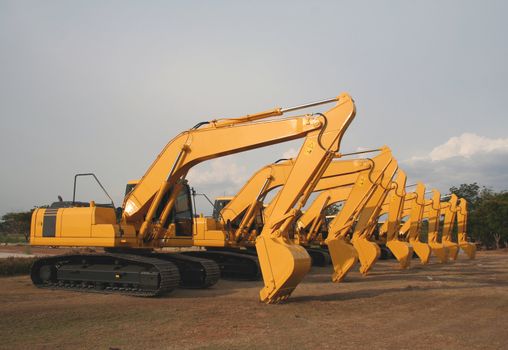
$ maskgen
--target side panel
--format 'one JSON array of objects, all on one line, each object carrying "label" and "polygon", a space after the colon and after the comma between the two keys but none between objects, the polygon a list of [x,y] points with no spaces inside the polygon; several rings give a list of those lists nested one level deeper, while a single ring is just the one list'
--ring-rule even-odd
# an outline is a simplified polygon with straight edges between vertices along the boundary
[{"label": "side panel", "polygon": [[83,208],[68,208],[60,209],[59,212],[61,219],[61,223],[59,233],[62,238],[80,238],[91,237],[91,232],[93,209],[95,208],[85,207]]}]

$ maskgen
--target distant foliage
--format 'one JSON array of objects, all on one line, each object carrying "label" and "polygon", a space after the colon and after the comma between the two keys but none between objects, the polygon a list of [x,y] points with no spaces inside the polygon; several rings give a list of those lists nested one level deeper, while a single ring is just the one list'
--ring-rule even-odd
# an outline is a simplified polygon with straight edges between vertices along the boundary
[{"label": "distant foliage", "polygon": [[468,234],[471,237],[477,242],[488,248],[500,248],[501,246],[508,247],[508,192],[504,191],[500,192],[495,192],[490,189],[485,187],[481,187],[476,183],[470,184],[462,184],[458,187],[454,187],[450,188],[450,192],[455,194],[459,197],[465,198],[468,202],[468,224],[467,228]]},{"label": "distant foliage", "polygon": [[29,211],[21,212],[10,212],[5,214],[1,217],[0,226],[0,233],[5,236],[10,235],[23,235],[28,242],[30,231],[31,217],[33,210]]},{"label": "distant foliage", "polygon": [[335,216],[341,210],[343,206],[343,202],[341,202],[339,203],[333,204],[325,208],[324,212],[325,216]]}]

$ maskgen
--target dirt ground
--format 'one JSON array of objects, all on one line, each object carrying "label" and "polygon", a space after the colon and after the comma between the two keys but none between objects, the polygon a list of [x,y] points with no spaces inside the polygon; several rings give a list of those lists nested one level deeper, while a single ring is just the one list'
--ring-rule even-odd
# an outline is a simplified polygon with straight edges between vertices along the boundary
[{"label": "dirt ground", "polygon": [[401,271],[395,268],[395,260],[380,261],[369,276],[363,278],[355,269],[342,284],[329,283],[331,268],[313,268],[285,305],[265,305],[257,301],[257,294],[263,282],[236,282],[222,280],[210,290],[178,290],[163,298],[151,299],[57,291],[41,290],[32,286],[27,276],[0,278],[0,349],[28,348],[43,349],[190,349],[249,348],[283,349],[287,348],[310,349],[426,349],[433,348],[456,349],[507,349],[508,322],[508,252],[504,251],[479,252],[476,260],[470,261],[461,254],[456,262],[441,266],[434,258],[428,266],[421,266],[415,258],[409,270]]}]

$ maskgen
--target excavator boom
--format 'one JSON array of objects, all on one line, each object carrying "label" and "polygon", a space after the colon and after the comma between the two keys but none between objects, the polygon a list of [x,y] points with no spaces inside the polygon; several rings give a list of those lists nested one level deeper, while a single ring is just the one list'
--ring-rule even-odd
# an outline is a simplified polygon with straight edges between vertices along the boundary
[{"label": "excavator boom", "polygon": [[325,125],[322,130],[307,136],[288,178],[279,193],[270,216],[268,217],[261,233],[256,240],[256,246],[265,285],[260,294],[261,300],[268,303],[276,303],[287,299],[300,281],[310,268],[310,259],[304,248],[293,243],[288,236],[289,229],[327,168],[335,155],[338,151],[343,134],[355,115],[355,107],[351,98],[345,94],[340,96],[337,106],[323,115],[326,120]]},{"label": "excavator boom", "polygon": [[399,170],[395,183],[396,184],[387,198],[386,209],[381,212],[387,212],[388,216],[387,220],[380,230],[380,234],[386,233],[386,245],[390,250],[399,262],[401,268],[405,268],[409,267],[413,253],[413,249],[411,245],[406,242],[399,240],[399,232],[400,224],[404,203],[406,180],[407,182],[407,177],[404,171]]}]

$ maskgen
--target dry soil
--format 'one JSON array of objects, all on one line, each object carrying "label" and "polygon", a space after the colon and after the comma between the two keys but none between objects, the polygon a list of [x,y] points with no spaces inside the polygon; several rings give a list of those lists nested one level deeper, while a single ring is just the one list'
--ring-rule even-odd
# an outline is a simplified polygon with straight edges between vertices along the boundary
[{"label": "dry soil", "polygon": [[508,349],[508,252],[504,251],[479,252],[476,260],[468,260],[462,254],[456,262],[443,265],[432,259],[430,265],[422,266],[414,258],[410,270],[399,271],[394,260],[380,261],[369,276],[363,278],[355,269],[342,284],[330,283],[331,268],[313,268],[285,305],[267,305],[257,302],[257,296],[263,282],[237,282],[222,280],[213,288],[206,290],[178,290],[164,298],[150,299],[60,291],[41,290],[33,287],[27,276],[0,278],[0,349],[30,348],[35,349],[194,349],[244,348],[284,349],[288,348],[315,349]]}]

